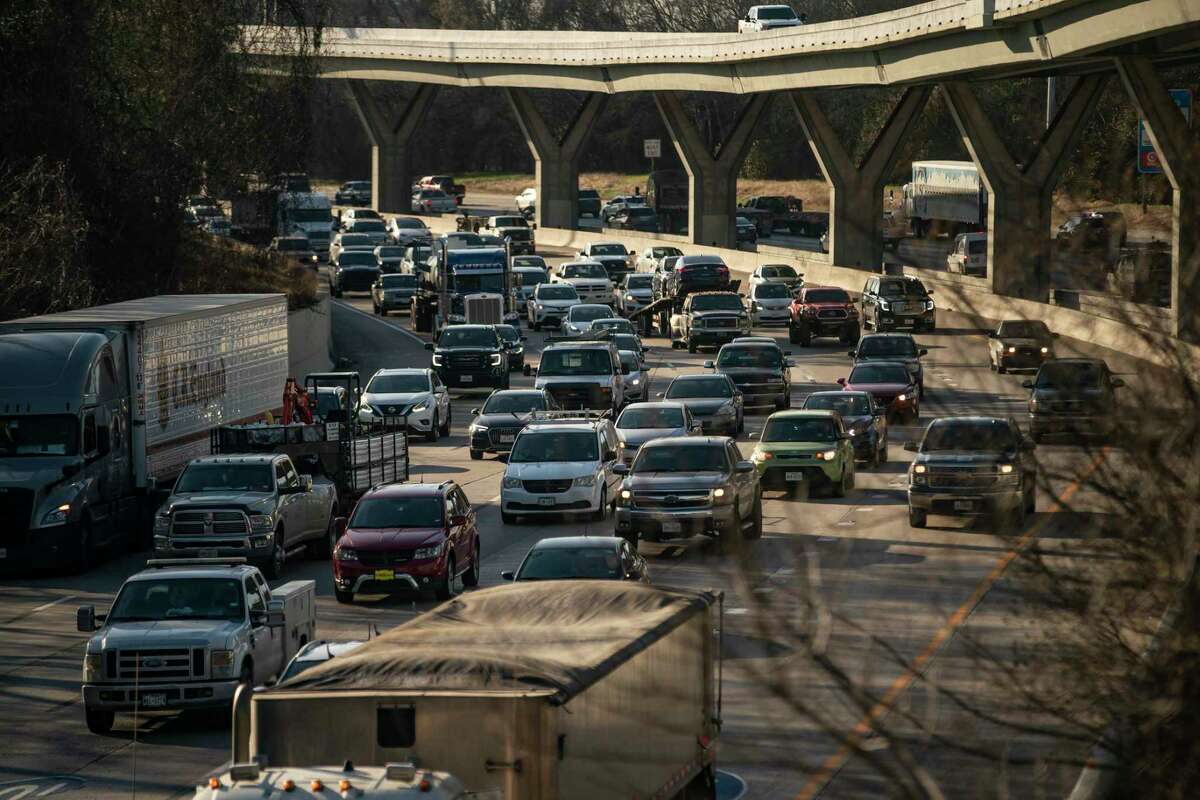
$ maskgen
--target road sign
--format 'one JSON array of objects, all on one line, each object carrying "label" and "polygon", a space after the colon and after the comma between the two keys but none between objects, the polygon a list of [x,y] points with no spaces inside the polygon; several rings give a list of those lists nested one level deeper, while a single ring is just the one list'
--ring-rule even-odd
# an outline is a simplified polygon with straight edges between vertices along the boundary
[{"label": "road sign", "polygon": [[661,157],[661,139],[644,139],[644,157],[649,158],[657,158]]},{"label": "road sign", "polygon": [[[1138,172],[1148,174],[1159,174],[1163,172],[1160,160],[1147,132],[1144,121],[1139,120],[1138,135]],[[1182,112],[1189,125],[1192,105],[1192,92],[1188,89],[1171,89],[1170,95]]]}]

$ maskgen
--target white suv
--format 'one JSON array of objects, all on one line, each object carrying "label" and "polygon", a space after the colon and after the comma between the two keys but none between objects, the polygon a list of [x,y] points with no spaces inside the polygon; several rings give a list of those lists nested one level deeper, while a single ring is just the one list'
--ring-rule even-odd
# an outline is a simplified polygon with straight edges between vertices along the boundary
[{"label": "white suv", "polygon": [[562,320],[570,308],[581,303],[577,290],[569,284],[555,283],[543,283],[537,285],[526,303],[527,318],[532,329],[536,331],[541,330],[542,326],[561,327]]},{"label": "white suv", "polygon": [[580,412],[534,412],[534,418],[518,434],[509,457],[501,489],[501,505],[502,521],[507,524],[515,523],[520,516],[543,514],[590,514],[597,522],[606,519],[614,503],[619,480],[614,473],[619,442],[612,420]]},{"label": "white suv", "polygon": [[438,437],[450,435],[451,409],[449,392],[435,371],[427,368],[379,369],[368,382],[360,398],[358,415],[361,422],[368,423],[389,418],[404,419],[410,432],[423,433],[428,441],[436,441]]}]

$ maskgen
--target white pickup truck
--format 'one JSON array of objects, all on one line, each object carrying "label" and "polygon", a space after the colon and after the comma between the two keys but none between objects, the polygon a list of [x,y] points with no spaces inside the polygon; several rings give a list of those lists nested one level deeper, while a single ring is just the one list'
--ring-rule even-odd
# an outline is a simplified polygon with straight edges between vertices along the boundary
[{"label": "white pickup truck", "polygon": [[744,18],[738,21],[738,33],[758,32],[783,28],[800,26],[806,23],[806,15],[798,15],[790,6],[782,5],[760,5],[751,7]]},{"label": "white pickup truck", "polygon": [[107,614],[97,616],[92,605],[78,608],[77,630],[93,634],[87,644],[83,668],[82,690],[87,726],[93,733],[106,733],[112,729],[116,712],[230,707],[238,685],[261,685],[282,672],[296,651],[313,638],[315,630],[315,581],[293,581],[272,591],[257,568],[244,563],[243,559],[192,559],[182,560],[150,560],[147,568],[126,580]]}]

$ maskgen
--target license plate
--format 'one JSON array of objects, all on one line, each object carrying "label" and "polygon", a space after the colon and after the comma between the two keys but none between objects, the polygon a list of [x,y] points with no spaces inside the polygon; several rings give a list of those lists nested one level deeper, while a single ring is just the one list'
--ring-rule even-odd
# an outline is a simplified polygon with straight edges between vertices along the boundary
[{"label": "license plate", "polygon": [[785,472],[785,481],[805,481],[805,476],[803,472]]},{"label": "license plate", "polygon": [[215,548],[202,548],[197,551],[199,558],[218,558],[218,550]]},{"label": "license plate", "polygon": [[143,694],[141,698],[141,706],[149,708],[162,707],[166,706],[166,693],[150,693],[148,694]]},{"label": "license plate", "polygon": [[903,303],[892,303],[892,311],[895,313],[903,313],[906,309],[906,305]]},{"label": "license plate", "polygon": [[395,578],[394,570],[388,569],[378,569],[374,571],[374,579],[377,581],[393,581]]},{"label": "license plate", "polygon": [[473,376],[469,375],[461,375],[459,380],[463,383],[473,383]]},{"label": "license plate", "polygon": [[512,443],[516,440],[514,435],[501,435],[498,440],[502,443]]},{"label": "license plate", "polygon": [[682,524],[678,521],[667,520],[662,522],[662,528],[663,532],[682,532]]},{"label": "license plate", "polygon": [[975,502],[970,500],[960,500],[954,502],[954,509],[961,511],[972,511],[975,507]]},{"label": "license plate", "polygon": [[553,507],[555,503],[554,498],[548,497],[543,497],[538,499],[538,505],[546,507]]}]

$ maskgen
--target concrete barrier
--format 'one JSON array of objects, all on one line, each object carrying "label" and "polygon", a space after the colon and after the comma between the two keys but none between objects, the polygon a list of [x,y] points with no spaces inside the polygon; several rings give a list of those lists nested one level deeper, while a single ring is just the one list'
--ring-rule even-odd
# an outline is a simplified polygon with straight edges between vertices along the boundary
[{"label": "concrete barrier", "polygon": [[332,366],[331,347],[332,349],[330,302],[329,296],[323,293],[317,307],[289,312],[288,319],[288,338],[289,374],[301,380],[309,373],[329,371]]}]

